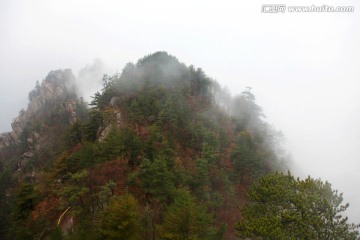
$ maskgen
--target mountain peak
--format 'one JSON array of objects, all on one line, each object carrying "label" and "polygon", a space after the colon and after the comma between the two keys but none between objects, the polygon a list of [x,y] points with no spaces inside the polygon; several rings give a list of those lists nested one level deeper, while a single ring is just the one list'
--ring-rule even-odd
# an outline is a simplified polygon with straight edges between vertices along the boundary
[{"label": "mountain peak", "polygon": [[[76,121],[76,101],[75,103],[76,96],[75,77],[71,69],[60,70],[50,71],[45,79],[41,83],[37,82],[35,87],[29,94],[29,102],[26,110],[22,109],[17,117],[13,121],[11,125],[13,130],[9,133],[3,133],[0,138],[0,150],[9,146],[20,143],[24,140],[29,143],[33,143],[35,141],[31,137],[32,135],[39,139],[39,130],[35,131],[34,128],[39,129],[39,126],[35,127],[35,125],[47,125],[44,123],[50,123],[55,119],[61,119],[67,121],[68,123],[72,123]],[[29,135],[23,140],[24,135]]]}]

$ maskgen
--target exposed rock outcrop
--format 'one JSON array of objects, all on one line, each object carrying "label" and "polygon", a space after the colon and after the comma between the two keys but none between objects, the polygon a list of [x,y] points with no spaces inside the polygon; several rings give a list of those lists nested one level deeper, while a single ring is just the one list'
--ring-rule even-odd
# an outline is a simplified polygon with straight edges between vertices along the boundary
[{"label": "exposed rock outcrop", "polygon": [[70,69],[61,70],[51,71],[41,84],[37,83],[36,87],[29,94],[29,103],[26,110],[22,109],[12,123],[12,132],[0,134],[0,151],[11,146],[22,143],[25,148],[22,156],[26,158],[30,158],[34,156],[34,152],[38,151],[41,147],[39,143],[42,136],[41,129],[47,126],[43,123],[49,124],[51,121],[69,124],[76,122],[77,118],[76,110],[77,110],[76,96],[75,81],[75,77]]},{"label": "exposed rock outcrop", "polygon": [[16,140],[15,142],[15,135],[12,131],[12,133],[4,133],[0,134],[0,151],[15,144]]},{"label": "exposed rock outcrop", "polygon": [[113,127],[115,127],[119,128],[124,127],[125,124],[124,121],[121,111],[120,105],[120,101],[121,101],[119,97],[112,97],[110,101],[111,111],[113,115],[111,118],[113,120],[111,123],[106,125],[105,127],[99,128],[97,135],[100,142],[103,142],[106,138],[110,132]]}]

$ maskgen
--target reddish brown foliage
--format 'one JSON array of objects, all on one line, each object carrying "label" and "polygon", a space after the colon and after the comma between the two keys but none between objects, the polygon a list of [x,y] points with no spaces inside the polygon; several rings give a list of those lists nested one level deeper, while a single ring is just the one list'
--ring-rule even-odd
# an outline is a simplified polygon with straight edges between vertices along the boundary
[{"label": "reddish brown foliage", "polygon": [[57,208],[59,204],[59,199],[55,197],[50,197],[52,198],[46,198],[40,202],[32,212],[31,214],[32,220],[37,221],[35,220],[42,219],[46,219],[46,220],[51,222],[55,222],[56,218],[57,218],[58,212]]},{"label": "reddish brown foliage", "polygon": [[115,159],[117,160],[114,160],[102,163],[93,168],[89,170],[90,192],[98,192],[98,188],[107,184],[110,180],[114,181],[117,185],[115,189],[115,193],[118,194],[125,192],[126,188],[127,178],[127,173],[128,165],[126,160]]}]

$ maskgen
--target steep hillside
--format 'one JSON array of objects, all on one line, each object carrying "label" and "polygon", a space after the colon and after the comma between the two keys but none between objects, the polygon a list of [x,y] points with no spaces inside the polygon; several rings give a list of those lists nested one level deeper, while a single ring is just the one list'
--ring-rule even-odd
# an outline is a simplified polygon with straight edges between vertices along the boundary
[{"label": "steep hillside", "polygon": [[2,159],[14,157],[18,159],[17,165],[20,172],[28,160],[40,157],[45,151],[49,151],[52,148],[56,148],[59,152],[59,144],[62,145],[63,140],[61,137],[63,133],[67,128],[86,116],[87,112],[86,105],[81,99],[77,99],[75,91],[75,78],[70,69],[64,70],[51,71],[41,84],[37,82],[35,88],[29,94],[29,103],[26,110],[22,109],[17,117],[13,120],[12,127],[12,132],[1,134],[0,141],[0,152]]},{"label": "steep hillside", "polygon": [[244,195],[251,183],[263,175],[282,167],[278,154],[278,135],[265,121],[260,107],[256,104],[254,96],[249,89],[235,97],[231,96],[200,69],[182,64],[174,57],[164,52],[157,52],[125,66],[121,74],[103,77],[104,88],[95,95],[89,109],[75,94],[75,79],[70,70],[50,72],[46,79],[29,94],[29,106],[12,122],[13,131],[1,135],[0,144],[1,234],[6,239],[235,239],[233,224],[241,218],[238,207],[244,204]]}]

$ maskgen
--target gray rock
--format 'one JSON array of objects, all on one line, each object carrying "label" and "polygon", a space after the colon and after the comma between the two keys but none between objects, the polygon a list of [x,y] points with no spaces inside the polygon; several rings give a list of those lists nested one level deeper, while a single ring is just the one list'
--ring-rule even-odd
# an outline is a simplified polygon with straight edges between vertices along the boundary
[{"label": "gray rock", "polygon": [[22,155],[27,158],[32,158],[34,155],[34,153],[29,151],[27,152],[26,152]]}]

